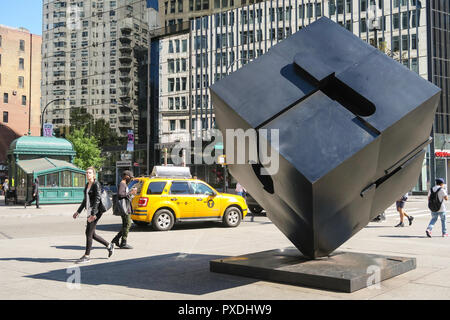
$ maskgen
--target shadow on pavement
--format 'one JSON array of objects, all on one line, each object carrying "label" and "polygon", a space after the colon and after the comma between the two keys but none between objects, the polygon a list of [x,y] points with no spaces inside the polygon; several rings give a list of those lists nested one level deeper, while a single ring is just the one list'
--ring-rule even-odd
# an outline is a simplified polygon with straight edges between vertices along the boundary
[{"label": "shadow on pavement", "polygon": [[14,258],[0,258],[0,261],[15,261],[28,262],[45,263],[64,262],[74,262],[78,260],[79,259],[70,259],[50,258],[31,258],[21,257],[18,257]]},{"label": "shadow on pavement", "polygon": [[[223,258],[225,256],[178,253],[169,254],[90,265],[73,265],[69,268],[76,266],[80,267],[81,284],[92,285],[112,285],[138,289],[143,289],[185,294],[200,295],[246,285],[258,281],[254,279],[218,274],[209,271],[209,260]],[[25,276],[29,278],[66,282],[71,275],[65,268],[44,273]]]},{"label": "shadow on pavement", "polygon": [[382,235],[378,237],[395,238],[427,238],[427,236],[426,235],[422,236],[415,235],[417,236],[411,235]]},{"label": "shadow on pavement", "polygon": [[[50,246],[53,248],[67,250],[75,250],[84,251],[86,247],[84,246],[72,246],[66,245],[68,246]],[[101,249],[105,249],[105,247],[92,247],[92,250]]]}]

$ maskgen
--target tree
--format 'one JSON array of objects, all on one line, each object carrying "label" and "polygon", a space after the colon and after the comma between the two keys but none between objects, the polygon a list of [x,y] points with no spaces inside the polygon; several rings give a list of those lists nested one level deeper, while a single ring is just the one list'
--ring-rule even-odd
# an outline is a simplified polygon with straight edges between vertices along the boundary
[{"label": "tree", "polygon": [[76,108],[72,108],[70,114],[70,120],[71,124],[70,129],[70,133],[74,133],[74,130],[84,128],[86,133],[90,136],[94,136],[97,140],[100,146],[110,146],[126,144],[126,137],[119,138],[115,129],[111,129],[109,123],[103,119],[95,120],[93,116],[89,113],[87,113],[85,108],[78,107]]},{"label": "tree", "polygon": [[73,143],[74,147],[75,152],[76,150],[76,156],[74,162],[74,164],[84,170],[88,168],[88,167],[101,168],[105,159],[100,156],[101,151],[97,139],[93,136],[88,136],[85,132],[85,128],[80,129],[74,129],[73,132],[66,136],[66,140],[67,139]]}]

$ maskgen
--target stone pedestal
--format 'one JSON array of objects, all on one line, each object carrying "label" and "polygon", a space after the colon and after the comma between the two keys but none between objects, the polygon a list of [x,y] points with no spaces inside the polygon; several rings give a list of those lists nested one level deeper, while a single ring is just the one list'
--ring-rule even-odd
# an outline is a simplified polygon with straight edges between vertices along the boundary
[{"label": "stone pedestal", "polygon": [[314,260],[306,259],[294,246],[289,248],[266,251],[245,255],[210,261],[210,271],[247,277],[268,281],[279,282],[288,284],[350,293],[404,273],[416,268],[416,258],[411,258],[339,251],[334,252],[329,256]]}]

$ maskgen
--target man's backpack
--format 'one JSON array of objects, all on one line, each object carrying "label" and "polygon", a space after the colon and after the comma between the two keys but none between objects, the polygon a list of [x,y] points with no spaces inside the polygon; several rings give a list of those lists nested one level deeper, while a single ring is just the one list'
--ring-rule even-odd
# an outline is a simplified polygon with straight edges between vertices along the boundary
[{"label": "man's backpack", "polygon": [[428,208],[433,212],[438,212],[440,209],[442,202],[443,201],[439,201],[439,199],[438,194],[441,189],[441,187],[439,187],[434,193],[432,188],[430,191],[430,195],[428,201]]}]

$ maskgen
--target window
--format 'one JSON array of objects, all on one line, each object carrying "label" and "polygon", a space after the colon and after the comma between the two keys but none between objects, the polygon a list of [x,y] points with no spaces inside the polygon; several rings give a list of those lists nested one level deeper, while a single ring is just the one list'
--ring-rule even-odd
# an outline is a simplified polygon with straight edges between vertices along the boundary
[{"label": "window", "polygon": [[191,181],[191,186],[194,192],[194,194],[213,195],[214,193],[214,191],[208,186],[202,183],[192,182]]},{"label": "window", "polygon": [[50,174],[46,175],[47,177],[45,186],[48,187],[58,187],[59,185],[59,174],[57,173],[52,173],[54,174]]},{"label": "window", "polygon": [[18,79],[18,87],[20,88],[24,88],[24,78],[23,76],[19,76]]},{"label": "window", "polygon": [[62,182],[61,187],[72,187],[72,173],[69,171],[63,171],[62,174]]},{"label": "window", "polygon": [[411,37],[411,49],[417,49],[418,47],[418,41],[417,36],[416,34],[412,34]]},{"label": "window", "polygon": [[150,183],[147,191],[147,195],[159,195],[163,193],[165,187],[167,182],[163,181],[165,182],[154,182]]},{"label": "window", "polygon": [[402,35],[402,50],[408,50],[408,35]]},{"label": "window", "polygon": [[168,52],[170,53],[174,53],[173,43],[172,40],[169,40],[169,47]]},{"label": "window", "polygon": [[4,93],[3,99],[3,103],[8,103],[8,93]]},{"label": "window", "polygon": [[0,34],[0,47],[2,47],[2,36]]},{"label": "window", "polygon": [[173,92],[174,91],[174,87],[175,81],[174,83],[174,78],[169,78],[168,81],[168,90],[169,92]]},{"label": "window", "polygon": [[19,58],[19,68],[20,70],[24,70],[24,59],[23,58]]},{"label": "window", "polygon": [[180,129],[185,130],[186,128],[186,120],[180,120]]},{"label": "window", "polygon": [[79,173],[74,173],[73,182],[73,186],[76,187],[84,187],[86,183],[86,179],[85,174]]},{"label": "window", "polygon": [[168,106],[169,110],[173,110],[174,108],[174,99],[170,97],[169,99],[168,97]]},{"label": "window", "polygon": [[171,131],[175,131],[176,127],[176,120],[170,120],[169,123],[169,130]]},{"label": "window", "polygon": [[25,95],[22,95],[22,105],[25,106],[26,106],[26,103],[27,99]]},{"label": "window", "polygon": [[19,43],[19,47],[20,51],[25,51],[25,40],[20,40]]},{"label": "window", "polygon": [[399,40],[399,36],[394,36],[393,39],[392,51],[399,51],[400,44]]},{"label": "window", "polygon": [[3,121],[4,123],[8,123],[8,112],[4,111],[3,114]]},{"label": "window", "polygon": [[170,189],[170,194],[191,194],[190,188],[188,182],[172,182],[171,191]]}]

